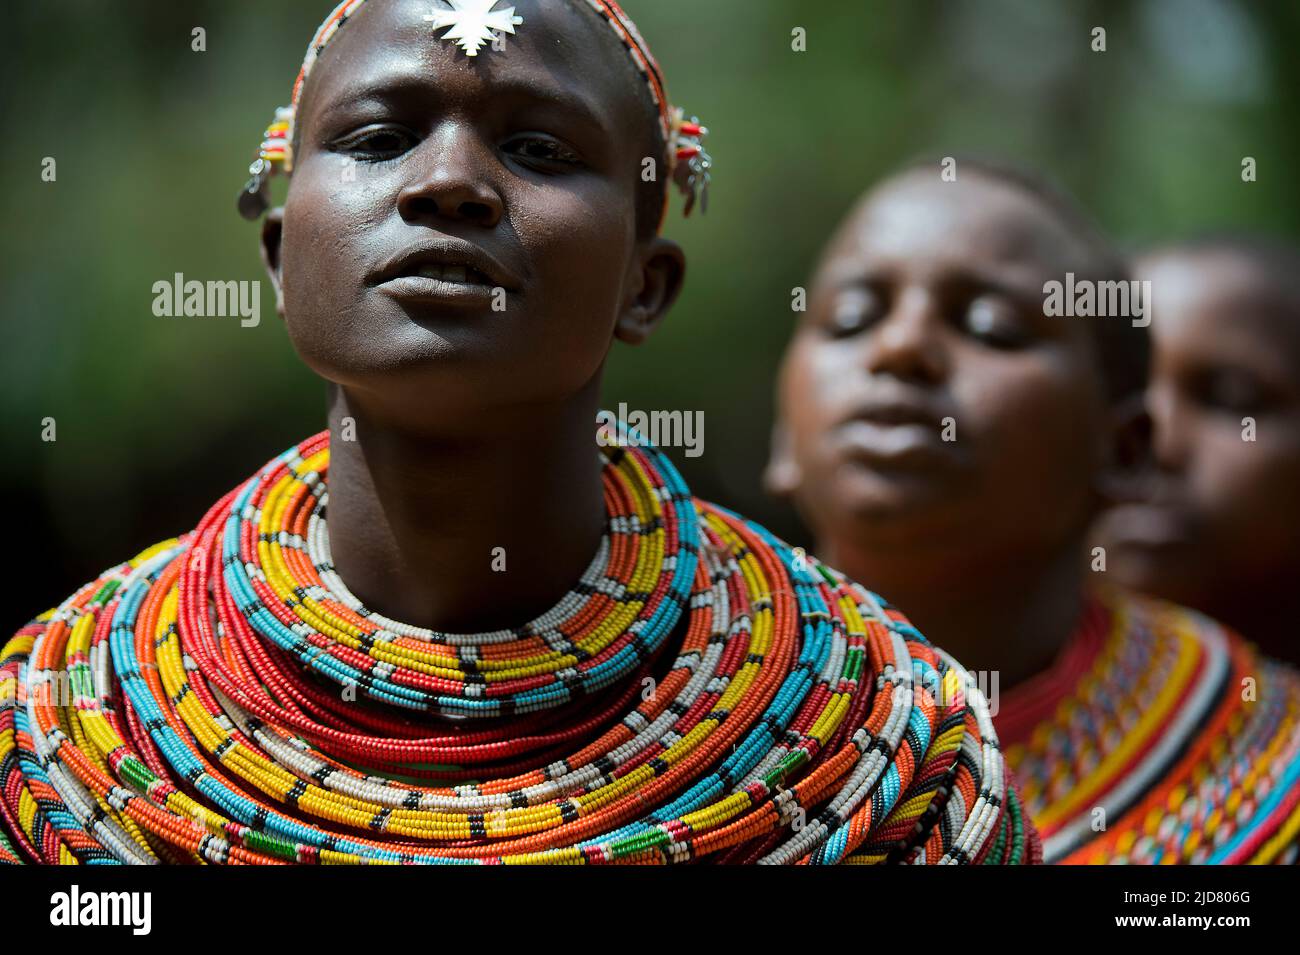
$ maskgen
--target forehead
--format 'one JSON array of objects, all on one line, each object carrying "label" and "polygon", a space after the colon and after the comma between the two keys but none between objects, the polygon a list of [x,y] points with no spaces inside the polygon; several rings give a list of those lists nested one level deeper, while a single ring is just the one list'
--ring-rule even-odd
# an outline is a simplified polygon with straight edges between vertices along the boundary
[{"label": "forehead", "polygon": [[852,263],[883,268],[900,267],[918,271],[995,271],[1018,274],[1028,280],[1063,276],[1065,270],[1085,271],[1089,264],[1083,245],[1045,204],[1022,189],[969,173],[954,182],[941,182],[937,167],[933,173],[917,171],[892,179],[870,192],[856,208],[837,235],[826,264],[832,272],[839,268],[852,269]]},{"label": "forehead", "polygon": [[1277,282],[1258,265],[1239,255],[1209,250],[1204,252],[1163,254],[1137,262],[1136,278],[1151,281],[1154,319],[1151,330],[1158,344],[1182,347],[1198,346],[1209,351],[1233,348],[1285,354],[1300,363],[1300,302],[1277,286]]},{"label": "forehead", "polygon": [[[394,85],[422,85],[432,91],[466,90],[471,87],[484,94],[507,87],[516,91],[530,91],[543,98],[557,95],[585,106],[609,130],[624,112],[639,116],[630,60],[613,34],[583,3],[570,0],[514,0],[515,14],[525,21],[506,39],[504,52],[486,45],[472,58],[452,41],[442,39],[448,28],[435,28],[424,17],[446,9],[427,0],[369,0],[359,8],[322,51],[306,83],[299,108],[304,124],[328,101],[364,96],[367,91]],[[512,4],[497,4],[502,12]]]}]

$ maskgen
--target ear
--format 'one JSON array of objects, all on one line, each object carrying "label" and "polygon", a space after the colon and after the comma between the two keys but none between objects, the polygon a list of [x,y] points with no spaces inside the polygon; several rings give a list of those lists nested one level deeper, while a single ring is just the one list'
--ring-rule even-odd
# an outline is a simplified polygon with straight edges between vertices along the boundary
[{"label": "ear", "polygon": [[281,267],[281,249],[284,207],[280,206],[269,211],[264,218],[261,233],[260,249],[262,262],[275,291],[276,310],[281,319],[285,317]]},{"label": "ear", "polygon": [[1094,484],[1103,507],[1140,500],[1144,497],[1154,468],[1153,447],[1153,424],[1143,393],[1138,392],[1111,407],[1108,444],[1105,463]]},{"label": "ear", "polygon": [[788,427],[778,418],[772,430],[769,461],[763,473],[762,480],[764,491],[777,498],[786,499],[792,498],[802,481],[802,476],[793,452],[793,446]]},{"label": "ear", "polygon": [[647,340],[676,301],[684,281],[686,265],[684,252],[675,242],[661,237],[656,237],[643,245],[636,268],[639,274],[634,276],[634,293],[618,319],[615,328],[616,337],[627,344],[638,345]]}]

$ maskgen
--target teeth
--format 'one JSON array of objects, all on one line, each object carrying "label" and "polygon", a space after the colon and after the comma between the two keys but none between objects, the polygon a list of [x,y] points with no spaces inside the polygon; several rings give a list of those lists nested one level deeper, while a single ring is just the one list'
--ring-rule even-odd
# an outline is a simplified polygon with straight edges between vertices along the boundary
[{"label": "teeth", "polygon": [[421,277],[442,281],[454,284],[488,284],[484,276],[472,268],[461,266],[425,266],[420,268],[416,274]]}]

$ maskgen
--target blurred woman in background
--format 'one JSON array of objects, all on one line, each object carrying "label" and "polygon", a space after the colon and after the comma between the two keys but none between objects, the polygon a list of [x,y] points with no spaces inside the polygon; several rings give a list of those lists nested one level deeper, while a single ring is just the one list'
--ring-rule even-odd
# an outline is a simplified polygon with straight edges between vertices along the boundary
[{"label": "blurred woman in background", "polygon": [[1114,588],[1090,530],[1097,513],[1127,485],[1142,456],[1141,396],[1149,367],[1144,322],[1125,315],[1070,317],[1049,313],[1044,301],[1054,282],[1085,288],[1128,280],[1126,266],[1073,204],[1050,186],[1019,170],[958,159],[954,182],[941,179],[939,164],[909,168],[873,187],[830,241],[783,366],[768,487],[792,499],[815,535],[817,552],[907,609],[914,622],[1001,689],[995,721],[1050,862],[1276,862],[1294,859],[1300,819],[1300,676],[1266,659],[1225,628],[1196,612]]},{"label": "blurred woman in background", "polygon": [[1137,276],[1152,283],[1154,362],[1148,402],[1154,428],[1151,469],[1139,499],[1107,511],[1100,526],[1114,576],[1128,586],[1198,608],[1231,626],[1275,657],[1300,662],[1300,249],[1274,238],[1214,235],[1153,250],[1136,261]]}]

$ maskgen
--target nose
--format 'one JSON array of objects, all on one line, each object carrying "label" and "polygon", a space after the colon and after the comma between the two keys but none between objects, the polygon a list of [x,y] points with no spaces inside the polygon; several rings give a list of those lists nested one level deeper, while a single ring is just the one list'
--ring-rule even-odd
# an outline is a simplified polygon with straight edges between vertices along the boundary
[{"label": "nose", "polygon": [[417,155],[412,157],[413,179],[398,193],[397,204],[399,214],[410,224],[428,223],[433,220],[455,220],[490,228],[495,227],[504,216],[504,200],[491,179],[497,159],[483,144],[475,131],[464,124],[449,122],[443,124],[417,148]]},{"label": "nose", "polygon": [[943,318],[932,295],[923,288],[908,288],[897,296],[889,312],[866,339],[865,369],[874,374],[889,374],[901,379],[924,384],[934,384],[942,381],[948,372],[948,358],[946,348],[942,340]]}]

